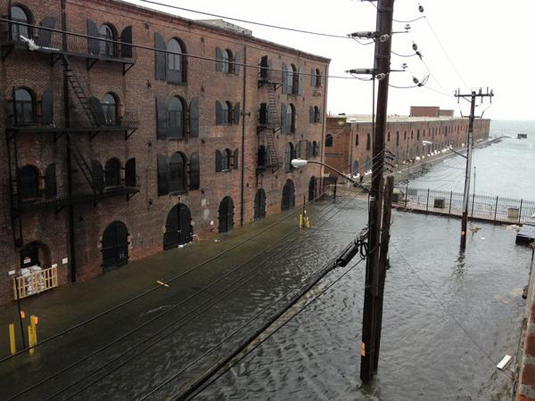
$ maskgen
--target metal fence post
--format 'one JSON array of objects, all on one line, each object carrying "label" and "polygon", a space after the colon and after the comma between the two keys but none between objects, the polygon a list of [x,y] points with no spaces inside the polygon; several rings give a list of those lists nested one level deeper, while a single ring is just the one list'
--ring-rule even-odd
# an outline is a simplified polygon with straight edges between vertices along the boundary
[{"label": "metal fence post", "polygon": [[475,199],[475,192],[473,195],[472,204],[471,217],[473,218],[474,213]]},{"label": "metal fence post", "polygon": [[520,204],[519,216],[519,220],[518,223],[521,224],[522,211],[523,205],[523,199],[521,199]]},{"label": "metal fence post", "polygon": [[453,191],[450,191],[450,197],[449,206],[449,210],[448,214],[451,215],[452,201],[452,199]]},{"label": "metal fence post", "polygon": [[409,188],[407,184],[406,189],[405,204],[405,209],[407,209],[408,201],[408,192]]},{"label": "metal fence post", "polygon": [[427,195],[426,210],[426,212],[428,212],[429,206],[429,200],[430,190],[428,187]]},{"label": "metal fence post", "polygon": [[495,210],[494,222],[496,222],[497,218],[497,214],[498,202],[499,198],[497,195],[496,199]]}]

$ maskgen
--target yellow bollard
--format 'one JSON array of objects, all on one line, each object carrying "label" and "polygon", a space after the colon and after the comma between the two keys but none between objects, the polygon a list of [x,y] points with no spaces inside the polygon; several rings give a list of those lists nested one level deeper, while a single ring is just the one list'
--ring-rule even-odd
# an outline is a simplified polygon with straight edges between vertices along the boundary
[{"label": "yellow bollard", "polygon": [[28,334],[29,350],[29,354],[32,355],[33,355],[35,351],[33,347],[34,347],[35,343],[34,344],[33,330],[31,325],[29,325],[28,328]]},{"label": "yellow bollard", "polygon": [[10,345],[10,349],[11,355],[14,355],[16,353],[16,349],[15,330],[15,326],[12,322],[10,325],[9,323],[9,331]]},{"label": "yellow bollard", "polygon": [[310,227],[310,221],[308,215],[305,219],[305,226],[308,230]]},{"label": "yellow bollard", "polygon": [[34,345],[38,344],[37,343],[37,331],[36,327],[38,323],[38,317],[34,315],[31,315],[30,319],[33,333],[34,339]]},{"label": "yellow bollard", "polygon": [[299,221],[299,228],[303,228],[303,216],[304,215],[300,214]]}]

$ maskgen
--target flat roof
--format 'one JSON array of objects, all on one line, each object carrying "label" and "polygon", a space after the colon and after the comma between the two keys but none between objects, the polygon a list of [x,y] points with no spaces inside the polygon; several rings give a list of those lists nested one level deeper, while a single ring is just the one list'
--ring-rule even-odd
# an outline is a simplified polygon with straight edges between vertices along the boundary
[{"label": "flat roof", "polygon": [[[453,116],[426,117],[414,117],[399,115],[389,115],[387,118],[387,122],[431,122],[435,121],[440,122],[440,121],[463,120],[468,120],[461,117]],[[347,123],[372,123],[372,115],[366,115],[352,114],[350,115],[331,115],[327,118],[338,119],[345,119]]]}]

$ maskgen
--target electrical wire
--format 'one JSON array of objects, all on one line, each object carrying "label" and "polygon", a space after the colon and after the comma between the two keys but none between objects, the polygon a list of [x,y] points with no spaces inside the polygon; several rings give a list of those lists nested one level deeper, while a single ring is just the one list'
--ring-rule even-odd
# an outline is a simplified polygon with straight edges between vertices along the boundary
[{"label": "electrical wire", "polygon": [[[318,295],[309,302],[275,329],[267,335],[262,337],[257,343],[238,358],[230,363],[216,376],[191,397],[188,399],[193,399],[196,397],[222,377],[226,373],[248,356],[260,346],[302,313],[311,305],[315,302],[340,281],[355,269],[365,259],[362,258],[354,264],[345,272],[321,291]],[[174,395],[171,399],[176,399],[179,395]]]},{"label": "electrical wire", "polygon": [[[212,296],[177,320],[172,322],[135,345],[90,373],[67,386],[47,399],[53,398],[70,388],[74,386],[123,357],[131,351],[144,344],[181,320],[185,317],[196,311],[227,290],[251,274],[256,272],[256,274],[204,310],[203,313],[197,314],[163,337],[167,337],[187,324],[203,315],[205,311],[213,307],[217,304],[253,279],[259,274],[266,271],[266,266],[259,264],[256,268],[232,283],[228,285],[222,290]],[[282,237],[265,249],[259,254],[255,255],[209,285],[204,287],[158,316],[117,338],[110,343],[63,369],[52,376],[13,396],[10,400],[18,397],[54,378],[60,374],[86,360],[114,344],[120,341],[166,314],[179,307],[200,293],[204,292],[263,254],[299,229],[298,227]],[[126,363],[126,361],[110,371],[104,376],[97,379],[74,394],[69,396],[69,399],[106,377]],[[323,217],[318,218],[317,224],[321,219],[328,218],[323,224],[329,221],[337,215],[341,210],[337,210],[333,215],[327,218],[328,214],[334,210],[338,205],[334,204],[324,213]],[[154,343],[135,355],[136,357],[158,343]],[[348,198],[343,205],[347,204],[354,199]],[[292,242],[297,242],[302,238],[296,237]],[[292,248],[283,253],[286,254],[293,251]],[[135,357],[127,359],[128,362]],[[266,265],[272,266],[273,262]]]},{"label": "electrical wire", "polygon": [[348,37],[344,35],[340,35],[327,33],[318,32],[287,27],[263,23],[232,17],[196,10],[186,8],[150,0],[136,0],[145,3],[169,8],[193,13],[203,15],[244,23],[266,27],[276,29],[283,30],[300,33],[333,38],[342,39],[348,39]]}]

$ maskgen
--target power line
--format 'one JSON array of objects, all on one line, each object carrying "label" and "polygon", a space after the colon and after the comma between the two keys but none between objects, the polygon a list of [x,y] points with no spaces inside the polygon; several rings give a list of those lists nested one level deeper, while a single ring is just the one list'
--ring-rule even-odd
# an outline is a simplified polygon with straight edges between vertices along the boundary
[{"label": "power line", "polygon": [[225,19],[233,21],[261,26],[270,28],[283,30],[300,33],[333,38],[342,39],[349,39],[347,36],[327,33],[318,32],[287,27],[263,23],[232,17],[196,10],[186,8],[177,6],[154,1],[148,0],[136,0],[145,3],[166,7],[202,15]]},{"label": "power line", "polygon": [[[73,367],[85,361],[120,341],[181,306],[200,293],[204,292],[240,269],[269,250],[299,229],[292,230],[265,249],[260,253],[247,260],[207,286],[203,287],[193,294],[164,312],[152,319],[133,329],[97,350],[64,368],[53,375],[41,381],[11,397],[10,400],[14,399],[53,379]],[[53,398],[58,395],[81,382],[116,361],[120,359],[134,349],[147,342],[192,313],[200,309],[212,300],[249,275],[256,272],[256,274],[204,310],[203,312],[211,308],[233,293],[239,288],[246,284],[263,271],[265,271],[265,265],[260,271],[261,264],[259,264],[256,269],[249,272],[210,297],[185,315],[167,325],[137,344],[80,379],[65,387],[49,398]],[[123,363],[106,374],[80,390],[77,394],[106,377],[123,365]],[[195,315],[190,319],[185,322],[164,337],[168,336],[180,328],[201,316],[201,313]],[[318,218],[317,223],[338,206],[333,204],[332,207],[324,213],[323,217]],[[329,221],[337,215],[340,211],[339,209],[325,221]],[[137,354],[136,357],[148,349],[155,345],[153,344]],[[296,237],[292,242],[297,242],[301,237]],[[348,204],[351,199],[348,199],[344,204]],[[285,254],[293,250],[289,249]],[[128,361],[135,359],[131,357]]]},{"label": "power line", "polygon": [[351,272],[365,259],[363,258],[358,261],[339,277],[325,288],[314,298],[294,314],[266,336],[264,336],[251,348],[237,359],[228,364],[226,368],[222,371],[208,383],[192,396],[191,399],[195,398],[207,388],[212,385],[231,369],[243,360],[280,330],[297,317],[329,290]]}]

